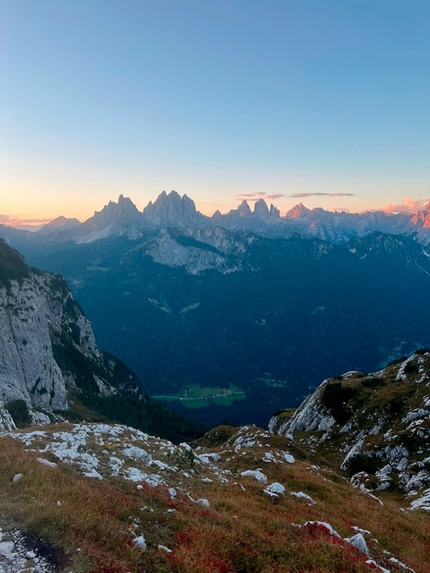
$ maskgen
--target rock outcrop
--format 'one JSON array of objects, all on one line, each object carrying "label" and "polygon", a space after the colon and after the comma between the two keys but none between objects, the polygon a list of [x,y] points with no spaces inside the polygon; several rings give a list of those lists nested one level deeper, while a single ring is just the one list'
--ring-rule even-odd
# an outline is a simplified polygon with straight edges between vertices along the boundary
[{"label": "rock outcrop", "polygon": [[5,409],[5,404],[17,400],[23,400],[30,409],[46,412],[68,409],[67,384],[74,385],[104,394],[115,393],[117,389],[138,392],[137,379],[126,368],[127,374],[122,380],[116,374],[119,362],[98,349],[90,323],[73,297],[62,276],[30,268],[19,253],[0,240],[0,426],[6,429],[13,427],[12,419]]},{"label": "rock outcrop", "polygon": [[273,417],[269,426],[274,433],[296,439],[310,447],[313,452],[337,463],[341,470],[349,473],[353,485],[359,489],[379,491],[390,489],[399,490],[408,496],[413,510],[419,507],[430,510],[430,351],[422,350],[375,373],[349,372],[340,377],[325,380],[321,385],[297,410],[290,418],[286,412]]}]

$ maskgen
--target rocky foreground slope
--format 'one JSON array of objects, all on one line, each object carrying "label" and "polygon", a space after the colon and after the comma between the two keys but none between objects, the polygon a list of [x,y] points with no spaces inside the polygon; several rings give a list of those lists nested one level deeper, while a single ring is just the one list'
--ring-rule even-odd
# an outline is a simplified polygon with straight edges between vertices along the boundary
[{"label": "rocky foreground slope", "polygon": [[412,509],[422,508],[430,511],[430,351],[423,350],[376,373],[349,372],[339,377],[326,380],[302,405],[291,418],[283,412],[271,419],[270,428],[279,435],[289,436],[299,443],[310,447],[311,451],[328,460],[331,464],[350,475],[352,485],[364,491],[390,491],[402,496],[408,506]]},{"label": "rocky foreground slope", "polygon": [[348,480],[289,439],[252,426],[216,428],[191,447],[185,443],[177,445],[122,425],[80,423],[76,425],[64,424],[4,433],[0,437],[0,492],[2,507],[0,521],[8,547],[0,549],[0,568],[2,552],[14,555],[13,534],[29,531],[40,544],[35,546],[21,571],[34,571],[46,545],[51,548],[50,571],[111,573],[116,572],[235,573],[340,572],[364,573],[369,571],[427,573],[430,569],[428,558],[428,515],[421,511],[412,511],[408,504],[391,496],[388,491],[380,491],[377,497],[366,490],[355,489]]}]

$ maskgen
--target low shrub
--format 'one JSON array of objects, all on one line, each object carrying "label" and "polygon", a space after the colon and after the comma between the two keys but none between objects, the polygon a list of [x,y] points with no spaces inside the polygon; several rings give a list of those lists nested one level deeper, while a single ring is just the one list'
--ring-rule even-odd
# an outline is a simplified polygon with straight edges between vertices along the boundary
[{"label": "low shrub", "polygon": [[27,405],[25,401],[21,399],[16,399],[18,400],[13,400],[4,405],[5,406],[12,418],[15,424],[19,428],[24,428],[30,425],[32,421],[30,415]]}]

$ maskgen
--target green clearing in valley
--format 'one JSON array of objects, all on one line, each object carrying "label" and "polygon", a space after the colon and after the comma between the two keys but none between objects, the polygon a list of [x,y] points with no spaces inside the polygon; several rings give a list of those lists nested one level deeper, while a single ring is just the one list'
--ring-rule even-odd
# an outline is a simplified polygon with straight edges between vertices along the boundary
[{"label": "green clearing in valley", "polygon": [[208,406],[210,404],[215,404],[225,406],[230,406],[236,400],[244,400],[246,397],[246,392],[231,383],[228,388],[218,387],[210,387],[197,385],[182,387],[175,395],[153,395],[152,398],[165,401],[180,401],[185,406],[189,408],[200,408]]}]

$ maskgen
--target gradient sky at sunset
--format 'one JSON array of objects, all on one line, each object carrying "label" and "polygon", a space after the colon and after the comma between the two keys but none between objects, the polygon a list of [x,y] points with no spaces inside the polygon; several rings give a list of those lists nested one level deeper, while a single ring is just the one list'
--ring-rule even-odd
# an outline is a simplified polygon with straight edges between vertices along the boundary
[{"label": "gradient sky at sunset", "polygon": [[199,210],[210,215],[217,208],[225,212],[243,199],[264,196],[284,212],[300,201],[307,206],[359,211],[384,207],[417,209],[430,199],[430,2],[411,0],[70,0],[0,0],[0,223],[23,219],[46,220],[61,214],[85,219],[122,193],[142,208],[162,191],[174,189],[193,198]]}]

